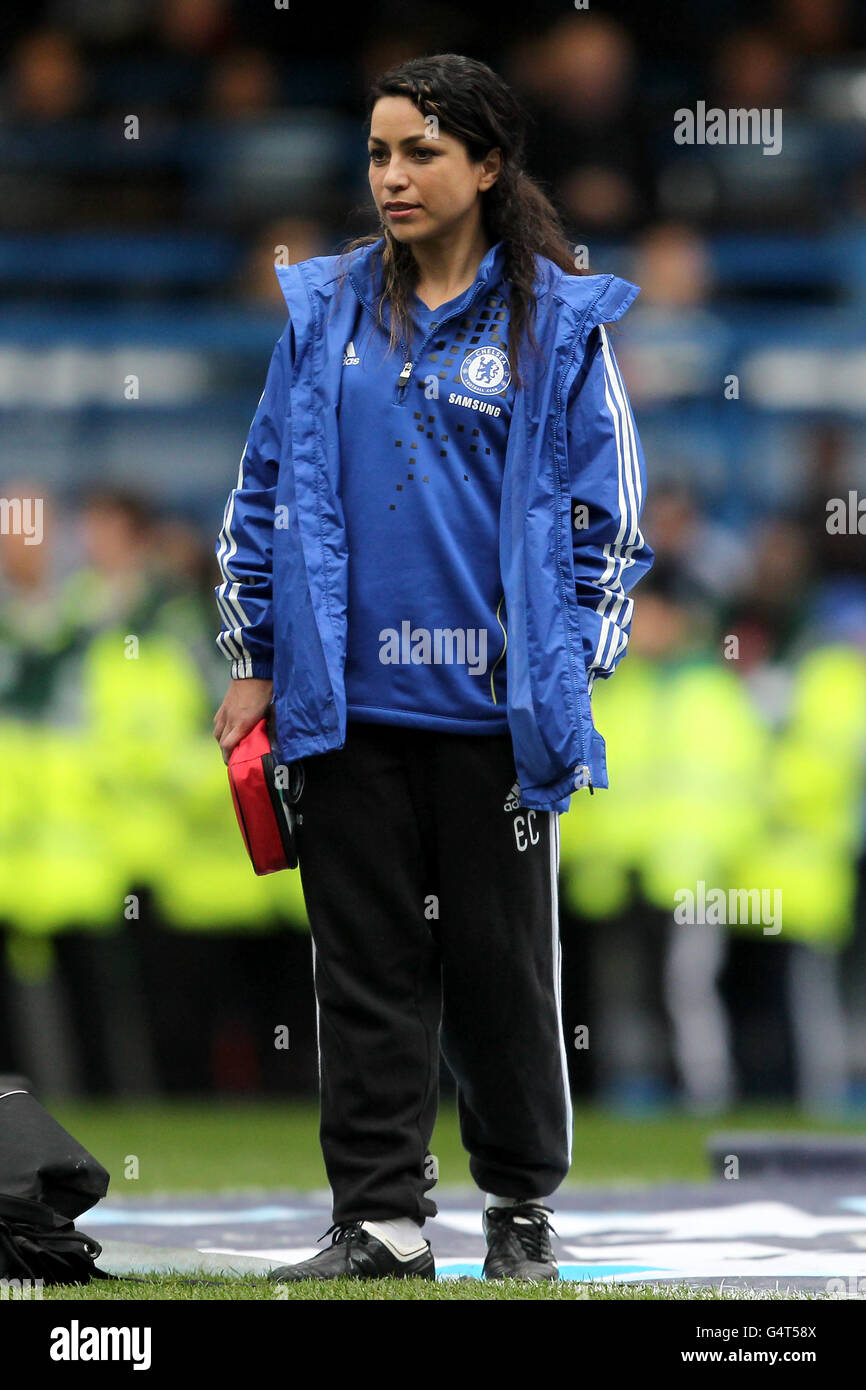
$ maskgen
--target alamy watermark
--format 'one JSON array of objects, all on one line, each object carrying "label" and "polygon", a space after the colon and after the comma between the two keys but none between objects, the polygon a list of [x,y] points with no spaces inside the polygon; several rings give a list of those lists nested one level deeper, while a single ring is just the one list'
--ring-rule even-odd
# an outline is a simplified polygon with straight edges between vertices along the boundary
[{"label": "alamy watermark", "polygon": [[379,661],[383,664],[406,665],[466,665],[469,673],[473,675],[485,674],[487,667],[487,628],[413,628],[409,620],[403,620],[399,628],[386,628],[379,632]]},{"label": "alamy watermark", "polygon": [[694,890],[687,888],[677,890],[674,895],[676,906],[673,915],[676,924],[729,925],[747,923],[762,924],[764,934],[778,934],[782,927],[781,889],[707,888],[705,881],[699,879]]},{"label": "alamy watermark", "polygon": [[0,535],[24,535],[24,544],[40,544],[43,539],[43,498],[12,498],[0,497]]},{"label": "alamy watermark", "polygon": [[33,1279],[27,1278],[0,1278],[0,1301],[7,1301],[42,1300],[44,1282],[42,1278]]},{"label": "alamy watermark", "polygon": [[49,1356],[53,1361],[130,1361],[134,1371],[150,1369],[152,1362],[152,1328],[137,1326],[82,1326],[78,1319],[72,1319],[69,1325],[60,1325],[52,1329]]},{"label": "alamy watermark", "polygon": [[778,155],[782,149],[782,108],[732,108],[728,110],[712,107],[708,109],[705,101],[699,100],[694,108],[678,108],[674,114],[674,142],[680,145],[714,145],[753,144],[763,146],[763,155]]},{"label": "alamy watermark", "polygon": [[866,498],[861,497],[855,489],[848,489],[847,498],[836,497],[828,499],[826,505],[827,516],[825,524],[828,534],[839,534],[862,535],[866,534]]},{"label": "alamy watermark", "polygon": [[856,1299],[861,1300],[866,1299],[866,1279],[850,1273],[846,1279],[842,1277],[832,1277],[827,1279],[825,1283],[825,1291],[830,1297]]}]

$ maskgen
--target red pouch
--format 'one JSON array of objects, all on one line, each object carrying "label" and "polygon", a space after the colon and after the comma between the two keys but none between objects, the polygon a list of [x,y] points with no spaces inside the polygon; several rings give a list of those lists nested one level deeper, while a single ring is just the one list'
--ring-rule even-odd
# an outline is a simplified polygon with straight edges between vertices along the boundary
[{"label": "red pouch", "polygon": [[282,764],[274,752],[268,730],[268,719],[264,717],[237,744],[230,755],[227,767],[231,793],[241,832],[255,873],[259,876],[298,866],[294,828],[299,818],[294,807],[303,785],[303,763]]}]

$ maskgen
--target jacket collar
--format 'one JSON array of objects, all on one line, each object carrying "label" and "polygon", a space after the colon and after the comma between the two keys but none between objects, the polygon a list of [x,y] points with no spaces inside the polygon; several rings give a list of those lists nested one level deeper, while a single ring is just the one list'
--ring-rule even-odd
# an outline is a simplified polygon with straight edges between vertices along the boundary
[{"label": "jacket collar", "polygon": [[[309,295],[324,292],[329,296],[345,274],[359,300],[375,305],[382,281],[380,255],[385,239],[380,236],[376,241],[337,255],[316,258],[287,266],[274,267],[289,310],[298,327],[305,322],[310,312]],[[546,257],[536,255],[537,272],[535,284],[536,297],[539,301],[559,285],[569,286],[570,281],[580,282],[581,278],[568,276]],[[481,262],[478,274],[491,286],[503,276],[505,257],[505,243],[501,241],[490,248]],[[389,305],[384,306],[386,319],[389,323]]]},{"label": "jacket collar", "polygon": [[[351,261],[348,271],[348,277],[356,294],[362,303],[375,303],[381,292],[383,279],[381,252],[384,245],[384,236],[376,241],[358,249]],[[481,262],[475,279],[465,292],[467,299],[478,287],[479,281],[493,289],[500,281],[504,272],[506,251],[505,242],[500,240],[488,249]],[[544,293],[549,285],[543,266],[555,271],[555,266],[542,260],[540,266],[540,291]]]}]

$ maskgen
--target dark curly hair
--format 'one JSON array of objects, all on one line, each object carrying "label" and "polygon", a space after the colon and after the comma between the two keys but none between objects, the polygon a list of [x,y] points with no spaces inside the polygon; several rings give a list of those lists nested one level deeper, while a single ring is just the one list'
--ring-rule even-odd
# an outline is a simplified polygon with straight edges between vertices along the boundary
[{"label": "dark curly hair", "polygon": [[[492,242],[505,243],[505,272],[510,288],[509,352],[515,382],[519,386],[518,348],[525,329],[533,354],[539,350],[534,331],[536,254],[546,257],[568,274],[589,273],[575,267],[572,249],[564,233],[558,213],[539,186],[523,169],[526,116],[508,84],[485,64],[458,54],[440,54],[409,60],[384,72],[369,88],[366,111],[368,122],[378,99],[389,96],[407,96],[424,116],[437,118],[438,129],[462,141],[472,162],[479,162],[494,148],[501,150],[501,167],[495,183],[481,194],[484,227]],[[385,238],[382,254],[383,286],[377,307],[378,321],[384,328],[383,307],[387,299],[391,307],[390,351],[410,335],[409,297],[418,281],[419,267],[410,245],[398,241],[384,224],[380,233],[355,238],[344,247],[343,254]]]}]

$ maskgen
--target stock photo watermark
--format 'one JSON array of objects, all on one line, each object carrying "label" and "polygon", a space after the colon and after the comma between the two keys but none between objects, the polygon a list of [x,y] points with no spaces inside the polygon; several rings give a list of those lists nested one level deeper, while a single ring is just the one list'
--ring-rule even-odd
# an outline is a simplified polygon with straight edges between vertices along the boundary
[{"label": "stock photo watermark", "polygon": [[764,934],[778,934],[782,928],[782,889],[756,888],[708,888],[704,880],[698,880],[695,889],[683,888],[676,891],[673,898],[676,904],[673,915],[675,923],[683,925],[726,925],[745,924],[762,925]]},{"label": "stock photo watermark", "polygon": [[674,114],[674,142],[680,145],[760,145],[764,155],[778,155],[782,149],[782,108],[733,108],[726,110],[714,107],[708,109],[705,101],[699,99],[694,108],[678,108]]},{"label": "stock photo watermark", "polygon": [[19,1301],[42,1300],[44,1283],[43,1279],[17,1278],[1,1278],[0,1283],[0,1301]]},{"label": "stock photo watermark", "polygon": [[53,1361],[131,1361],[134,1370],[147,1370],[151,1367],[152,1347],[152,1331],[150,1327],[108,1327],[82,1326],[76,1318],[67,1326],[59,1326],[52,1329],[49,1356]]},{"label": "stock photo watermark", "polygon": [[0,535],[23,535],[25,545],[41,544],[43,537],[43,498],[12,498],[0,497]]},{"label": "stock photo watermark", "polygon": [[827,515],[825,524],[827,533],[833,535],[846,534],[853,535],[866,535],[866,497],[862,497],[855,489],[849,489],[847,498],[836,497],[828,499],[826,505]]},{"label": "stock photo watermark", "polygon": [[470,675],[484,674],[487,669],[487,630],[471,628],[413,628],[410,620],[403,620],[399,629],[386,628],[379,631],[379,661],[384,665],[465,665]]}]

